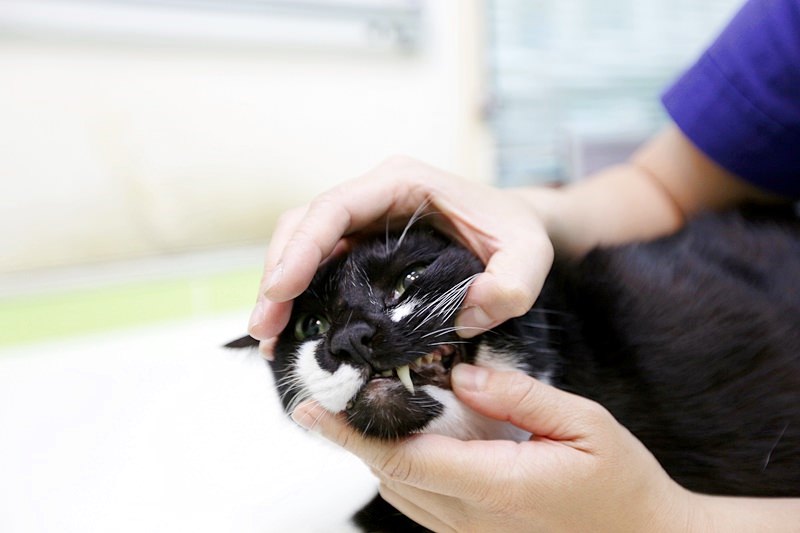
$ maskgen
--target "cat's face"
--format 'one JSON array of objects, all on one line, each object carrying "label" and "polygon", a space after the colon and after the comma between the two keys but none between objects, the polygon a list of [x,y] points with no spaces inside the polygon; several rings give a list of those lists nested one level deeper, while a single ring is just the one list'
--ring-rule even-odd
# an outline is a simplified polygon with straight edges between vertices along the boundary
[{"label": "cat's face", "polygon": [[289,412],[301,401],[311,398],[333,413],[344,412],[349,423],[365,434],[385,438],[396,438],[427,429],[454,399],[450,387],[450,369],[459,362],[473,362],[476,343],[463,341],[455,332],[454,319],[472,278],[483,269],[481,262],[462,247],[428,230],[414,230],[402,237],[379,238],[360,243],[350,255],[323,266],[306,292],[295,300],[291,320],[277,342],[272,366],[284,406]]}]

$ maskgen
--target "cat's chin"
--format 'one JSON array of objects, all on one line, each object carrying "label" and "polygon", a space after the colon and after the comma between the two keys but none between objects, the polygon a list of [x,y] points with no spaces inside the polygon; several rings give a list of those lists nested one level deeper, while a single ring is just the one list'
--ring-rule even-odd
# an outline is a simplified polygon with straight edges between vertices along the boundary
[{"label": "cat's chin", "polygon": [[387,439],[400,438],[422,430],[443,412],[442,404],[425,391],[430,389],[451,390],[450,373],[453,367],[465,358],[464,347],[452,344],[443,344],[424,356],[394,369],[375,373],[369,378],[361,389],[346,406],[345,413],[351,425],[366,435]]},{"label": "cat's chin", "polygon": [[365,435],[382,439],[397,439],[419,432],[443,412],[443,405],[418,387],[412,394],[397,378],[385,378],[381,377],[369,380],[344,410],[349,424]]}]

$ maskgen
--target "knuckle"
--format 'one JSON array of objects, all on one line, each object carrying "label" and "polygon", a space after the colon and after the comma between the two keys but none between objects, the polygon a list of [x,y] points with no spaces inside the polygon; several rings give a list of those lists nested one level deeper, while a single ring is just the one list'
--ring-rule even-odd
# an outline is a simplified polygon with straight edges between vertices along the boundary
[{"label": "knuckle", "polygon": [[317,196],[310,202],[309,209],[309,213],[314,213],[323,212],[338,204],[336,197],[336,188],[322,193]]},{"label": "knuckle", "polygon": [[379,168],[404,167],[408,166],[412,164],[416,163],[416,160],[404,154],[390,154],[380,163]]},{"label": "knuckle", "polygon": [[520,411],[525,410],[531,406],[536,404],[538,399],[538,390],[537,392],[538,383],[527,375],[520,372],[514,372],[509,375],[507,389],[512,397],[517,399],[516,411]]},{"label": "knuckle", "polygon": [[457,512],[450,514],[450,525],[453,531],[464,533],[481,532],[481,526],[476,523],[472,514],[466,509],[464,509],[464,505],[459,502],[459,505],[455,506]]},{"label": "knuckle", "polygon": [[612,417],[609,411],[599,403],[593,401],[587,400],[582,411],[581,418],[583,423],[590,427],[595,427],[603,425],[609,421]]},{"label": "knuckle", "polygon": [[287,246],[291,246],[297,249],[308,250],[312,250],[314,254],[319,255],[318,261],[324,257],[322,248],[316,235],[306,228],[301,226],[302,227],[297,228],[291,237]]},{"label": "knuckle", "polygon": [[308,217],[309,221],[315,225],[322,224],[326,224],[334,221],[341,222],[345,227],[349,227],[352,222],[350,213],[344,204],[343,196],[347,194],[346,189],[338,189],[338,188],[321,194],[313,200],[310,205]]},{"label": "knuckle", "polygon": [[354,435],[352,430],[346,426],[342,428],[338,429],[336,433],[333,437],[334,442],[338,443],[342,448],[355,452],[355,448],[356,440],[354,440]]},{"label": "knuckle", "polygon": [[300,219],[305,211],[305,207],[295,207],[297,208],[292,208],[285,211],[280,214],[277,219],[277,226],[286,226],[293,225],[296,221]]},{"label": "knuckle", "polygon": [[412,463],[401,449],[393,448],[380,459],[377,466],[380,471],[389,479],[397,482],[406,483],[412,480]]},{"label": "knuckle", "polygon": [[521,280],[515,277],[507,277],[501,279],[498,287],[499,297],[504,303],[504,310],[512,316],[518,316],[527,312],[531,307],[535,299],[535,295],[532,288]]}]

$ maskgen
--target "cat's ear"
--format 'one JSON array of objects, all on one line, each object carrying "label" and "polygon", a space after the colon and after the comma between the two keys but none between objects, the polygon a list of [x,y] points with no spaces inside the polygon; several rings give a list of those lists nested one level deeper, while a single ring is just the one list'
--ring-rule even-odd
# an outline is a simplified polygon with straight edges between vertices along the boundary
[{"label": "cat's ear", "polygon": [[259,341],[249,335],[244,336],[236,339],[229,342],[224,345],[225,348],[237,349],[248,348],[257,348],[259,345]]}]

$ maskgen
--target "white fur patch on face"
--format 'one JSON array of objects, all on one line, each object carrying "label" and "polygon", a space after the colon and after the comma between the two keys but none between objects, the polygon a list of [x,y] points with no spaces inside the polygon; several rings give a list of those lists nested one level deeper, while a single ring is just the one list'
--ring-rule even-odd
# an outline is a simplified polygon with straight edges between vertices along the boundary
[{"label": "white fur patch on face", "polygon": [[353,367],[343,363],[332,373],[320,367],[315,356],[317,350],[322,342],[321,340],[304,342],[298,350],[295,373],[304,387],[310,394],[311,398],[315,400],[327,410],[333,413],[339,412],[345,409],[347,404],[356,394],[364,384],[364,379],[361,373]]},{"label": "white fur patch on face", "polygon": [[419,304],[418,300],[410,299],[408,301],[401,304],[394,308],[390,313],[390,319],[396,323],[402,320],[412,314],[415,310]]},{"label": "white fur patch on face", "polygon": [[425,427],[424,432],[449,436],[462,440],[510,440],[518,442],[529,440],[532,434],[506,422],[492,419],[484,416],[467,407],[457,398],[453,392],[431,385],[425,385],[421,389],[444,406],[443,413]]}]

